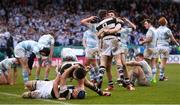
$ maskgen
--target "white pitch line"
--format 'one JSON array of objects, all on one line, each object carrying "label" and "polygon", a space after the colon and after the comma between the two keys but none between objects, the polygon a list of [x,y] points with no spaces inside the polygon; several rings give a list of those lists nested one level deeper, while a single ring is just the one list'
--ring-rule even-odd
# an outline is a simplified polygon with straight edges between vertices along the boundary
[{"label": "white pitch line", "polygon": [[[58,104],[66,105],[70,105],[71,104],[60,101],[56,101],[48,99],[35,99],[38,100],[48,102],[50,102]],[[5,92],[0,92],[1,95],[4,95],[16,97],[22,97],[19,95]]]}]

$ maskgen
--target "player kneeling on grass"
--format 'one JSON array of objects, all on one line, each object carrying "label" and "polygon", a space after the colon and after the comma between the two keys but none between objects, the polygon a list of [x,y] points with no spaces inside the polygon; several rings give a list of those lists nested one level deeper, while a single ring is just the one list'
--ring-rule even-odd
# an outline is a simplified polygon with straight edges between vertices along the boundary
[{"label": "player kneeling on grass", "polygon": [[[18,60],[15,58],[8,58],[4,59],[4,60],[0,62],[0,84],[8,84],[12,85],[15,84],[17,76],[16,65],[19,64]],[[11,69],[14,69],[13,77],[12,74],[13,70]]]},{"label": "player kneeling on grass", "polygon": [[133,84],[135,84],[135,83],[137,79],[137,84],[141,86],[150,86],[150,85],[152,78],[152,73],[151,68],[148,63],[144,60],[144,58],[143,54],[140,53],[136,55],[136,61],[132,61],[128,62],[127,63],[128,66],[132,66],[133,68],[134,69],[130,71],[130,79]]}]

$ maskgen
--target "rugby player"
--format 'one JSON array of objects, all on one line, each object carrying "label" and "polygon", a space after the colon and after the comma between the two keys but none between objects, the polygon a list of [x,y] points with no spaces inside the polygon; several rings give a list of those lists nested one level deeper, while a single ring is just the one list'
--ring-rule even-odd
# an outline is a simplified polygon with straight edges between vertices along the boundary
[{"label": "rugby player", "polygon": [[38,43],[38,42],[31,40],[25,40],[27,41],[23,41],[17,44],[17,46],[15,46],[14,52],[15,56],[19,61],[23,69],[22,71],[24,83],[26,83],[29,79],[29,75],[31,75],[31,71],[28,65],[28,59],[29,55],[33,53],[38,57],[41,55],[46,56],[48,56],[50,52],[50,49],[45,47],[44,46],[44,45]]},{"label": "rugby player", "polygon": [[[99,71],[99,77],[100,79],[99,84],[99,88],[101,88],[103,79],[103,75],[106,70],[107,72],[107,76],[109,81],[108,85],[111,86],[111,90],[113,88],[113,84],[111,70],[106,67],[110,67],[112,60],[113,56],[117,66],[117,69],[120,69],[119,65],[121,64],[120,54],[122,50],[121,51],[120,44],[120,39],[118,35],[117,34],[119,30],[120,32],[121,26],[120,22],[116,19],[113,12],[109,12],[109,14],[106,10],[102,10],[99,14],[99,16],[102,20],[97,26],[96,28],[98,32],[97,31],[97,35],[100,39],[101,47],[101,57]],[[127,74],[126,77],[124,81],[128,90],[134,90],[134,89],[130,83],[128,76]],[[110,90],[109,88],[108,90]]]},{"label": "rugby player", "polygon": [[97,81],[98,69],[97,58],[99,50],[98,47],[98,39],[96,35],[96,31],[95,26],[96,28],[97,17],[95,16],[90,16],[90,17],[82,19],[81,22],[81,24],[85,25],[86,27],[87,25],[88,30],[85,31],[83,35],[83,45],[85,49],[85,66],[88,67],[89,65],[90,69],[89,73],[90,75],[90,81],[93,81],[91,82],[96,83]]},{"label": "rugby player", "polygon": [[39,40],[38,39],[38,43],[45,45],[47,48],[50,48],[50,52],[49,56],[45,58],[41,56],[42,57],[38,58],[38,61],[36,71],[36,80],[39,80],[40,71],[43,63],[45,67],[45,71],[44,80],[47,81],[49,80],[48,77],[50,71],[51,63],[51,59],[53,55],[54,45],[54,43],[55,41],[53,36],[55,35],[52,33],[50,34],[48,34],[41,36]]},{"label": "rugby player", "polygon": [[127,65],[133,67],[129,74],[130,74],[130,78],[131,82],[135,85],[136,83],[141,86],[150,86],[152,78],[152,73],[150,65],[146,62],[142,53],[138,53],[136,56],[135,61],[132,61],[126,62]]},{"label": "rugby player", "polygon": [[19,63],[17,59],[15,58],[8,58],[4,59],[4,60],[0,62],[0,84],[7,84],[14,85],[16,83],[17,73],[16,67]]},{"label": "rugby player", "polygon": [[143,22],[145,28],[148,29],[147,34],[146,32],[146,37],[142,40],[140,40],[140,44],[144,44],[145,46],[144,56],[146,60],[151,66],[152,68],[153,78],[152,82],[155,83],[156,83],[156,77],[157,67],[157,63],[158,53],[156,49],[157,45],[157,33],[155,28],[153,27],[152,22],[150,19],[145,19]]},{"label": "rugby player", "polygon": [[161,62],[159,68],[160,68],[160,72],[159,79],[161,81],[165,81],[169,79],[165,76],[164,69],[165,71],[165,66],[167,62],[169,55],[170,49],[169,45],[170,41],[174,42],[178,47],[179,45],[179,44],[175,39],[171,31],[167,26],[168,22],[165,17],[161,17],[159,20],[159,22],[160,26],[157,28],[157,32],[158,36],[157,45],[158,53],[161,59]]}]

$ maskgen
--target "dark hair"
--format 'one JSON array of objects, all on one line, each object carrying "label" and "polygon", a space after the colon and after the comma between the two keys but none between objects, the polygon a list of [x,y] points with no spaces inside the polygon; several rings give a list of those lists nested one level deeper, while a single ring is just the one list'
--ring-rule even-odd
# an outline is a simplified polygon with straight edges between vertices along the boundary
[{"label": "dark hair", "polygon": [[144,19],[142,23],[144,24],[146,22],[150,23],[151,24],[152,24],[152,20],[148,19]]},{"label": "dark hair", "polygon": [[136,58],[138,55],[139,57],[143,57],[145,56],[141,53],[136,54]]},{"label": "dark hair", "polygon": [[41,53],[39,54],[44,53],[46,54],[43,56],[49,56],[50,52],[50,48],[48,48],[44,47],[43,49],[39,51]]},{"label": "dark hair", "polygon": [[82,79],[86,76],[86,72],[84,68],[80,67],[81,68],[77,68],[74,72],[74,76],[75,75],[77,79]]},{"label": "dark hair", "polygon": [[107,13],[107,10],[101,9],[103,10],[99,10],[98,12],[98,16],[100,19],[104,19],[102,18],[106,17]]},{"label": "dark hair", "polygon": [[85,97],[85,92],[86,91],[83,90],[79,91],[79,92],[77,96],[77,99],[84,99]]},{"label": "dark hair", "polygon": [[114,13],[117,18],[118,14],[115,10],[108,10],[107,14],[108,13]]}]

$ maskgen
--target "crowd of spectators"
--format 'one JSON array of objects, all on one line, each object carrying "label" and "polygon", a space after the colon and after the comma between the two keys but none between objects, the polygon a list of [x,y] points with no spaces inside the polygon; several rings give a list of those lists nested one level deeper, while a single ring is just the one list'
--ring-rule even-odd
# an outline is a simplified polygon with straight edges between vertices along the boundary
[{"label": "crowd of spectators", "polygon": [[[160,16],[165,16],[169,22],[169,26],[172,30],[175,37],[180,43],[180,28],[179,30],[180,24],[180,3],[178,3],[178,0],[163,0],[0,0],[0,33],[7,31],[14,37],[15,43],[17,43],[20,41],[29,39],[38,40],[40,36],[50,31],[54,31],[55,35],[56,43],[54,44],[66,46],[71,45],[82,45],[83,32],[87,29],[79,23],[81,19],[91,15],[96,15],[99,9],[114,9],[118,12],[121,17],[126,17],[128,18],[137,25],[137,30],[133,31],[129,36],[129,40],[127,43],[135,45],[138,45],[140,37],[143,37],[146,31],[141,23],[143,19],[148,18],[152,19],[154,22],[154,26],[158,28],[158,20]],[[2,40],[0,46],[5,44]]]}]

